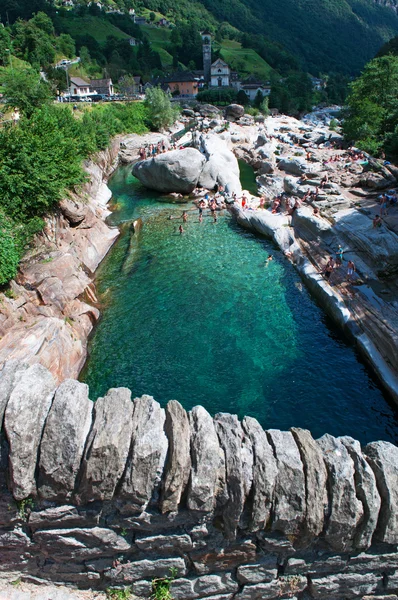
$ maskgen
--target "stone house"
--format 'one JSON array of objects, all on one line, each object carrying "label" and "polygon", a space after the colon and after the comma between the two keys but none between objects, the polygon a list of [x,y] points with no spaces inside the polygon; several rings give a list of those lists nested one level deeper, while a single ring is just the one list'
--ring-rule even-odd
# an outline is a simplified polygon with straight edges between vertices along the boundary
[{"label": "stone house", "polygon": [[145,17],[140,17],[134,16],[134,23],[140,26],[148,24],[147,23],[147,21]]},{"label": "stone house", "polygon": [[131,37],[130,39],[129,37],[129,42],[130,46],[134,46],[132,47],[138,46],[141,42],[137,39],[133,37]]},{"label": "stone house", "polygon": [[114,87],[111,79],[109,78],[107,79],[99,79],[91,80],[92,93],[96,93],[108,96],[114,96]]}]

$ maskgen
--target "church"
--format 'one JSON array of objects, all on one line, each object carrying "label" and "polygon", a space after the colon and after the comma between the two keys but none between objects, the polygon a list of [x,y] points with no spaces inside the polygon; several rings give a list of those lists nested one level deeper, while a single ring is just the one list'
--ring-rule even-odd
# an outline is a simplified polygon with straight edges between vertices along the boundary
[{"label": "church", "polygon": [[211,78],[210,83],[211,87],[231,87],[231,70],[229,66],[226,62],[219,58],[211,65]]}]

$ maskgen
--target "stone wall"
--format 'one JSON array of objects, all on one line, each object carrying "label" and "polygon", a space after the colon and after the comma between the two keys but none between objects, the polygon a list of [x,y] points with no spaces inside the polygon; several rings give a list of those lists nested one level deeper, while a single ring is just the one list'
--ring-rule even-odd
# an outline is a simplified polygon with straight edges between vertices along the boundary
[{"label": "stone wall", "polygon": [[41,365],[9,361],[0,372],[0,421],[1,427],[0,482],[0,571],[19,571],[22,578],[39,582],[45,580],[98,589],[130,585],[136,598],[149,598],[153,578],[167,576],[172,568],[176,571],[171,593],[175,599],[244,600],[291,598],[351,599],[372,596],[395,598],[398,591],[398,448],[387,442],[373,442],[362,448],[353,438],[326,435],[315,441],[307,430],[263,430],[256,419],[221,413],[213,418],[200,406],[187,413],[177,401],[171,400],[164,409],[148,395],[132,400],[129,389],[113,389],[93,404],[86,385],[70,379],[57,386],[50,372]]}]

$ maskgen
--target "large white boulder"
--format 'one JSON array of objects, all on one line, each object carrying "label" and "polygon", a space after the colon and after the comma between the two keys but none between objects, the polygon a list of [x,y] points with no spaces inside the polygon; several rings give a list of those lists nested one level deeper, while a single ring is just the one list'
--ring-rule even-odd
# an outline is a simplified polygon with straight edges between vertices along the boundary
[{"label": "large white boulder", "polygon": [[168,193],[175,192],[185,194],[191,193],[197,185],[199,177],[205,164],[206,160],[205,156],[195,148],[186,148],[165,153],[150,159],[138,162],[133,166],[133,175],[139,179],[143,185],[151,189],[164,193]]}]

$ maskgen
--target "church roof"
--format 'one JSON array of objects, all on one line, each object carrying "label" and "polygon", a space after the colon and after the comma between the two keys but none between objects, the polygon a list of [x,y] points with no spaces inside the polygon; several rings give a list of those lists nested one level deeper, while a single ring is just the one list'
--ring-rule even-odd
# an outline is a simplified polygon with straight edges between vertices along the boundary
[{"label": "church roof", "polygon": [[213,67],[221,65],[226,66],[228,67],[229,65],[224,61],[222,59],[218,58],[211,66]]}]

